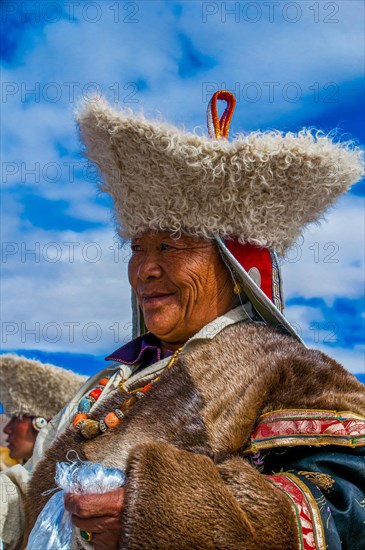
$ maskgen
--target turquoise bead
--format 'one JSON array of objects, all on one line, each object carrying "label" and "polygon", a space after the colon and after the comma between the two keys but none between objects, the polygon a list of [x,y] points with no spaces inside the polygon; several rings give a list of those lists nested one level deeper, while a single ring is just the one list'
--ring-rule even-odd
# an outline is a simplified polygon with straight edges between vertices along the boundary
[{"label": "turquoise bead", "polygon": [[85,397],[86,398],[82,398],[78,406],[78,411],[82,413],[86,413],[86,414],[90,411],[92,404],[92,403],[89,399]]}]

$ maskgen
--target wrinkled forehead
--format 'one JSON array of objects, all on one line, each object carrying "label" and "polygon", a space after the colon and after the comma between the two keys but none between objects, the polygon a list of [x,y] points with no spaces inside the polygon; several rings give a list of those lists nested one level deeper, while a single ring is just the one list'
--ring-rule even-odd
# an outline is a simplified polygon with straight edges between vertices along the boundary
[{"label": "wrinkled forehead", "polygon": [[165,231],[148,231],[140,234],[132,238],[131,241],[132,244],[139,243],[145,243],[158,244],[164,241],[169,241],[172,243],[190,246],[193,245],[204,246],[208,247],[211,246],[215,246],[215,239],[206,239],[202,237],[198,237],[191,235],[187,233],[180,232],[180,233]]}]

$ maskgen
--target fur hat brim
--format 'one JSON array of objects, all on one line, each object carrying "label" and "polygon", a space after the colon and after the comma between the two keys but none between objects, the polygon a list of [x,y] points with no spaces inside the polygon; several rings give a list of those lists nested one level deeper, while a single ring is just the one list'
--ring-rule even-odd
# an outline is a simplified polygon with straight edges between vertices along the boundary
[{"label": "fur hat brim", "polygon": [[258,132],[238,136],[232,141],[214,140],[185,132],[160,121],[148,121],[141,115],[135,115],[128,111],[114,111],[102,98],[84,104],[77,114],[82,138],[86,146],[86,156],[98,166],[102,174],[101,188],[113,197],[117,224],[123,237],[130,238],[150,230],[169,231],[178,234],[182,231],[202,238],[230,237],[274,250],[281,256],[292,245],[307,224],[317,221],[338,196],[359,180],[363,172],[361,151],[346,144],[334,143],[325,135],[305,130],[297,134],[274,131],[264,133]]},{"label": "fur hat brim", "polygon": [[74,397],[78,390],[86,381],[88,377],[77,374],[72,371],[13,354],[5,354],[0,356],[0,399],[5,413],[9,415],[23,415],[38,416],[48,419],[56,415]]}]

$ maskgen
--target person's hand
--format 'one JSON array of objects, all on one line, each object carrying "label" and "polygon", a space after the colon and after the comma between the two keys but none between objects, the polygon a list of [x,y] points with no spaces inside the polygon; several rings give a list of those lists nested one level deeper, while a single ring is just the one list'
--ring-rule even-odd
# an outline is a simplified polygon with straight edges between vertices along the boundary
[{"label": "person's hand", "polygon": [[117,550],[121,532],[121,519],[124,502],[124,487],[119,489],[102,494],[88,494],[82,495],[71,493],[65,494],[64,499],[65,509],[69,511],[72,515],[72,523],[81,530],[89,532],[93,534],[91,543],[96,550]]}]

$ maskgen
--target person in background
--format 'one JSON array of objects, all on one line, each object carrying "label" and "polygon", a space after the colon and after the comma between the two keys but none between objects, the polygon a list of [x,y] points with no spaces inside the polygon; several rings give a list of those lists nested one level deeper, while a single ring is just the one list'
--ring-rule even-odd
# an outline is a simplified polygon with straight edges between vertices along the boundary
[{"label": "person in background", "polygon": [[3,432],[8,436],[7,442],[9,451],[9,455],[11,459],[22,462],[27,460],[31,457],[36,438],[38,434],[39,430],[34,427],[34,421],[38,418],[26,415],[20,416],[12,415]]},{"label": "person in background", "polygon": [[84,384],[87,378],[68,370],[13,354],[5,354],[0,356],[0,398],[4,411],[10,418],[3,430],[7,437],[7,444],[9,451],[9,456],[12,461],[8,461],[10,467],[17,462],[23,463],[31,458],[36,438],[41,430],[73,397],[76,389]]}]

